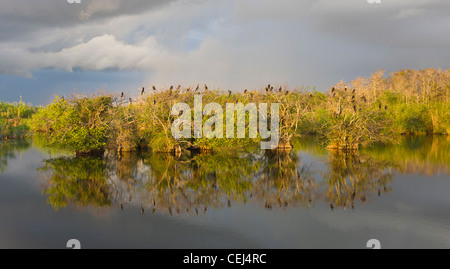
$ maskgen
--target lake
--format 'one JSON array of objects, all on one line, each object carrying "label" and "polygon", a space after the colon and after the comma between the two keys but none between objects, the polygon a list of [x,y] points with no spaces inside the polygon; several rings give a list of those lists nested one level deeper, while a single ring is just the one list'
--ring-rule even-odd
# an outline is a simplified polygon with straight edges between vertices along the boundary
[{"label": "lake", "polygon": [[418,136],[401,138],[399,144],[388,146],[377,145],[362,150],[357,154],[345,154],[327,151],[311,138],[304,138],[294,142],[294,150],[276,154],[270,151],[250,150],[243,152],[218,152],[207,155],[185,155],[178,157],[160,154],[125,154],[118,156],[99,158],[75,158],[73,154],[47,149],[35,141],[0,141],[0,248],[65,248],[68,239],[79,239],[83,248],[135,248],[158,249],[210,248],[233,249],[366,248],[367,240],[379,239],[382,248],[450,248],[450,136]]}]

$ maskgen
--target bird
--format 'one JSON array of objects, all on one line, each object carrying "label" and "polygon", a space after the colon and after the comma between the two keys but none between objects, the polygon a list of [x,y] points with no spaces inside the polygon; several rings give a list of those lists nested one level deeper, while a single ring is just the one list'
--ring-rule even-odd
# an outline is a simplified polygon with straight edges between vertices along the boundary
[{"label": "bird", "polygon": [[186,92],[190,92],[190,87],[187,87]]},{"label": "bird", "polygon": [[251,98],[253,98],[253,93],[251,93]]},{"label": "bird", "polygon": [[156,91],[156,87],[154,86],[152,86],[153,90]]},{"label": "bird", "polygon": [[309,93],[309,96],[310,98],[313,97],[312,93]]},{"label": "bird", "polygon": [[227,96],[230,97],[231,97],[232,92],[230,91],[232,90],[228,90],[229,95]]},{"label": "bird", "polygon": [[385,110],[389,109],[388,108],[387,104],[385,107]]},{"label": "bird", "polygon": [[382,107],[381,103],[380,105],[379,103],[379,109],[383,108]]},{"label": "bird", "polygon": [[367,100],[365,96],[362,96],[361,98],[366,104]]},{"label": "bird", "polygon": [[288,95],[289,93],[289,91],[287,91],[286,90],[285,95]]},{"label": "bird", "polygon": [[352,93],[355,94],[356,90],[357,89],[353,89]]},{"label": "bird", "polygon": [[268,84],[268,87],[266,88],[270,89],[271,88],[271,84]]},{"label": "bird", "polygon": [[173,85],[170,86],[170,91],[174,90],[173,89]]},{"label": "bird", "polygon": [[357,109],[355,105],[353,106],[354,112],[357,112]]},{"label": "bird", "polygon": [[141,213],[143,216],[144,212],[144,209],[141,205]]},{"label": "bird", "polygon": [[153,104],[156,105],[156,99],[154,99]]},{"label": "bird", "polygon": [[244,91],[244,94],[246,94],[248,90],[246,88]]},{"label": "bird", "polygon": [[141,91],[141,96],[144,94],[145,88],[143,87]]},{"label": "bird", "polygon": [[129,98],[130,105],[131,103],[132,105],[133,100],[132,102],[132,98]]},{"label": "bird", "polygon": [[333,87],[331,91],[332,91],[333,94],[335,91],[335,87]]},{"label": "bird", "polygon": [[330,204],[331,211],[332,210],[334,210],[334,208],[333,204]]},{"label": "bird", "polygon": [[282,87],[280,87],[278,91],[281,92],[282,91]]},{"label": "bird", "polygon": [[199,89],[199,84],[198,84],[195,90],[196,93]]},{"label": "bird", "polygon": [[208,89],[208,86],[205,84],[204,83],[205,91],[209,90]]},{"label": "bird", "polygon": [[269,90],[268,86],[267,88],[266,86],[266,92],[270,91]]},{"label": "bird", "polygon": [[347,86],[345,86],[344,91],[347,91]]},{"label": "bird", "polygon": [[124,92],[121,93],[121,98],[125,97],[124,96]]},{"label": "bird", "polygon": [[270,89],[271,93],[272,92],[274,88],[273,89],[273,85]]}]

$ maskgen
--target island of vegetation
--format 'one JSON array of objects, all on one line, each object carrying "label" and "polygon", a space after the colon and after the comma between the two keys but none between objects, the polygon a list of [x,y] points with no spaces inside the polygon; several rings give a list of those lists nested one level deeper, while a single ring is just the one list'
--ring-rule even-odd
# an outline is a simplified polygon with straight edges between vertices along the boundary
[{"label": "island of vegetation", "polygon": [[176,117],[170,114],[175,103],[186,103],[193,107],[194,95],[202,94],[204,103],[217,103],[225,107],[227,103],[241,103],[245,105],[249,103],[279,103],[280,135],[279,148],[289,148],[293,138],[304,135],[315,135],[326,148],[347,151],[352,151],[373,143],[395,143],[397,137],[402,134],[450,134],[450,70],[433,69],[419,70],[410,70],[406,69],[386,75],[384,70],[379,70],[369,77],[361,77],[347,83],[341,81],[325,92],[321,92],[305,87],[298,89],[291,89],[285,85],[270,85],[258,90],[247,90],[236,92],[217,89],[208,89],[207,85],[188,87],[177,86],[166,89],[142,88],[137,97],[131,98],[122,93],[115,94],[102,92],[91,96],[75,95],[68,97],[56,97],[49,105],[37,107],[22,102],[14,103],[0,102],[0,139],[16,139],[31,136],[44,137],[48,146],[70,150],[80,155],[102,154],[105,150],[117,152],[152,150],[158,152],[171,152],[178,153],[183,149],[207,150],[225,148],[243,148],[260,142],[261,138],[232,139],[222,138],[190,138],[174,139],[171,133],[171,126]]}]

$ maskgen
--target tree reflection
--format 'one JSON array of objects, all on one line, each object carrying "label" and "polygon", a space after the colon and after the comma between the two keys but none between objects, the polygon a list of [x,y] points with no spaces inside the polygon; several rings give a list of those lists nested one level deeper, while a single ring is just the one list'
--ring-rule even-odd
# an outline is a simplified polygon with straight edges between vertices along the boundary
[{"label": "tree reflection", "polygon": [[240,203],[254,203],[267,210],[292,207],[309,207],[324,201],[331,209],[353,207],[368,202],[369,197],[388,192],[395,172],[408,173],[407,165],[411,163],[420,163],[425,166],[433,165],[432,156],[439,163],[445,165],[447,153],[442,153],[437,149],[446,147],[437,145],[429,140],[430,144],[428,154],[423,160],[412,154],[402,157],[402,153],[410,149],[387,149],[395,158],[380,149],[353,154],[326,152],[320,152],[320,156],[303,159],[308,147],[303,147],[301,152],[257,151],[242,153],[225,152],[213,154],[196,155],[186,154],[177,157],[161,154],[150,154],[146,155],[130,154],[97,159],[63,157],[46,160],[40,170],[46,180],[46,188],[44,192],[48,197],[48,202],[56,209],[69,205],[106,207],[112,206],[124,209],[128,207],[141,207],[141,213],[156,212],[173,215],[180,214],[202,215],[210,209],[227,208]]},{"label": "tree reflection", "polygon": [[16,153],[17,154],[21,155],[25,150],[29,149],[31,145],[28,141],[22,140],[18,140],[20,141],[0,141],[0,174],[1,174],[5,173],[8,167],[8,161],[12,159],[16,159],[17,157]]},{"label": "tree reflection", "polygon": [[369,156],[354,154],[345,154],[341,152],[333,152],[326,158],[326,169],[323,174],[324,191],[322,193],[326,201],[330,203],[331,210],[337,207],[345,208],[348,206],[355,207],[355,201],[360,201],[365,204],[368,196],[376,192],[380,196],[382,192],[387,192],[390,190],[387,185],[391,182],[394,175],[390,163],[383,161],[378,161]]},{"label": "tree reflection", "polygon": [[108,179],[107,166],[105,160],[97,158],[75,158],[62,157],[53,159],[46,160],[44,166],[38,169],[42,172],[47,184],[46,189],[44,192],[48,197],[47,202],[57,210],[71,204],[75,206],[93,206],[102,207],[110,204],[110,187],[108,183]]}]

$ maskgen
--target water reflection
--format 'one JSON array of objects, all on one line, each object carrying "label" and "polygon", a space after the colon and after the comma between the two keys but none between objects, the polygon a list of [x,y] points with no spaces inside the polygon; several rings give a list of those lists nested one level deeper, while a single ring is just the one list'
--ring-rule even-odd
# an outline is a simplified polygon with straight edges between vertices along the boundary
[{"label": "water reflection", "polygon": [[[395,172],[406,173],[424,172],[428,174],[448,172],[449,150],[449,142],[446,137],[405,139],[401,145],[389,147],[374,147],[358,154],[347,154],[318,151],[316,146],[304,145],[300,151],[282,152],[258,151],[247,153],[219,153],[207,155],[184,155],[178,159],[170,155],[152,154],[145,155],[133,154],[101,158],[88,158],[62,157],[46,160],[39,170],[46,183],[44,192],[48,197],[48,202],[56,209],[68,206],[81,207],[91,206],[100,207],[116,206],[125,210],[129,207],[141,207],[141,213],[156,212],[174,215],[193,214],[197,215],[206,214],[209,209],[227,208],[239,203],[254,203],[268,210],[281,209],[292,207],[311,207],[318,203],[325,203],[333,210],[337,208],[354,208],[365,204],[370,196],[376,197],[390,191]],[[309,161],[303,159],[304,153],[309,156]]]},{"label": "water reflection", "polygon": [[30,148],[31,144],[27,141],[0,141],[0,174],[1,174],[5,173],[8,167],[8,160],[17,158],[17,154],[19,154],[19,159],[21,156],[22,152]]}]

